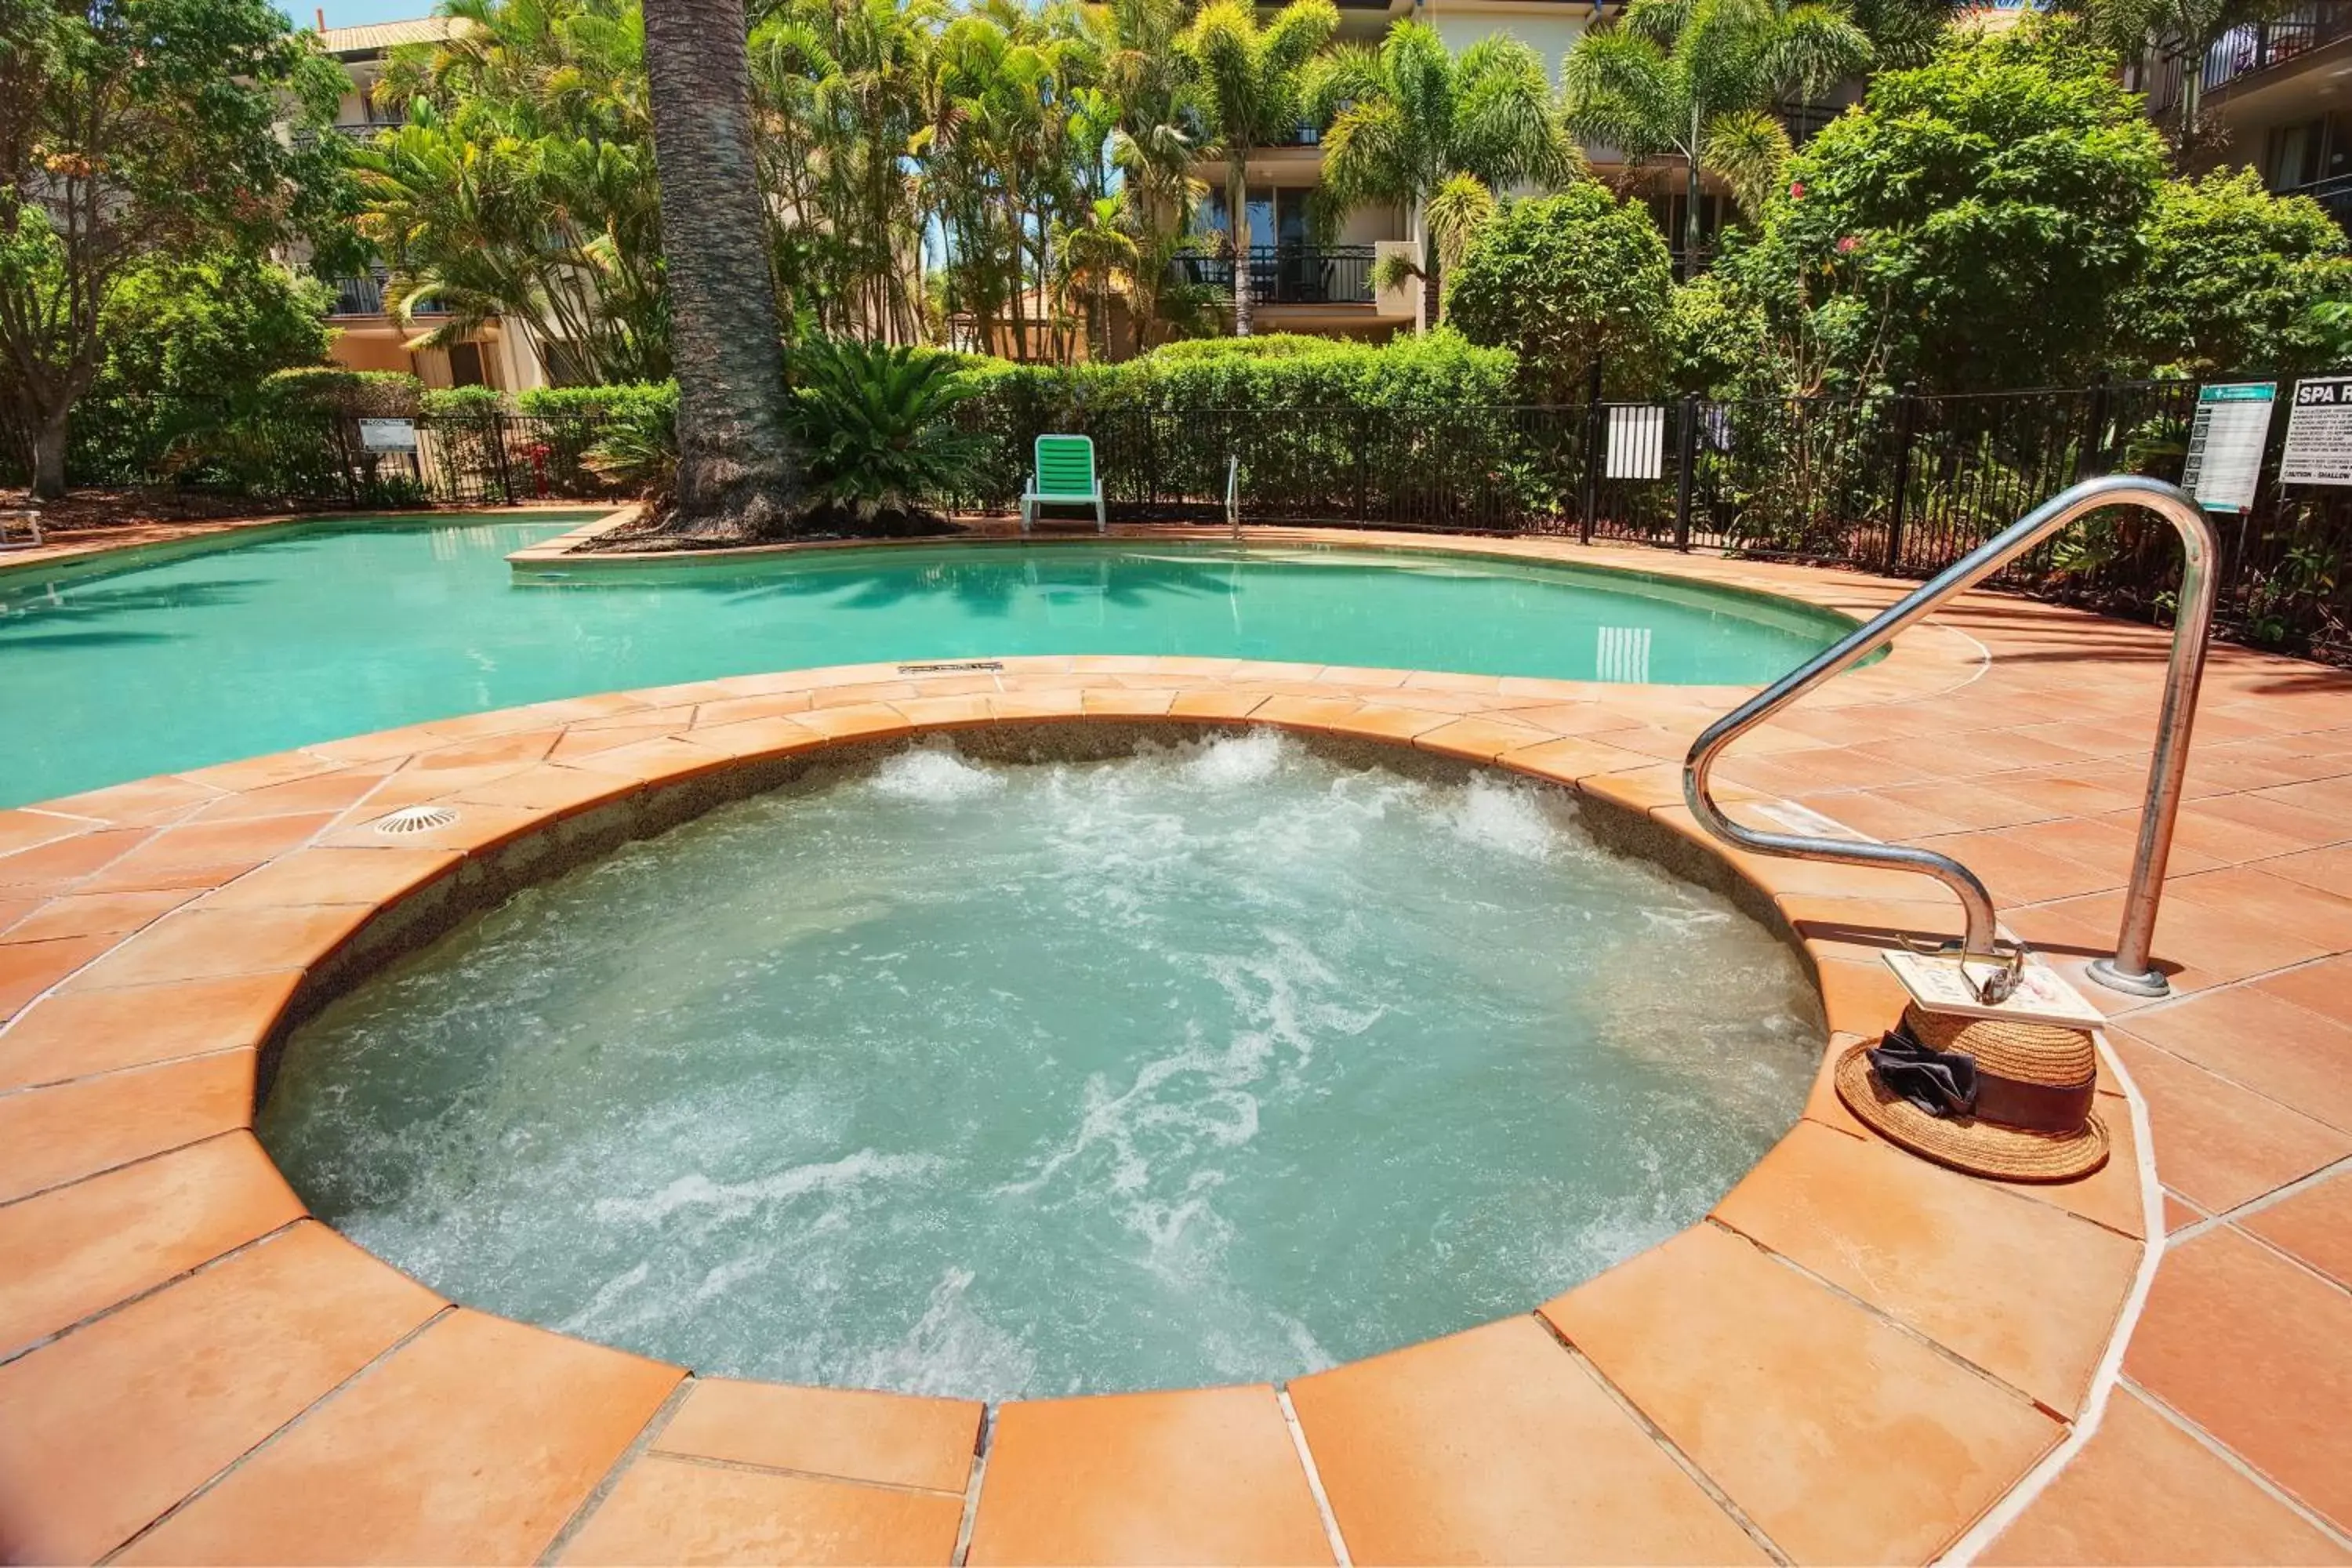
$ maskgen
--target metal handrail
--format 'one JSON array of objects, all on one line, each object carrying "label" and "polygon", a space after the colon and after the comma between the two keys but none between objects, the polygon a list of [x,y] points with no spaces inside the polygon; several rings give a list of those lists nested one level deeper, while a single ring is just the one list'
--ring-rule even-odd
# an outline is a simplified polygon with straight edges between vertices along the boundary
[{"label": "metal handrail", "polygon": [[1238,542],[1242,537],[1238,477],[1238,454],[1229,454],[1229,464],[1225,495],[1225,508],[1233,539]]},{"label": "metal handrail", "polygon": [[2116,954],[2090,965],[2094,977],[2110,987],[2141,995],[2163,995],[2169,989],[2148,958],[2186,766],[2189,743],[2217,585],[2212,571],[2217,542],[2210,523],[2189,494],[2169,483],[2131,476],[2109,476],[2077,483],[1986,542],[1872,620],[1709,726],[1696,738],[1685,761],[1683,795],[1696,818],[1718,839],[1754,853],[1918,872],[1939,879],[1957,894],[1965,914],[1964,956],[2008,962],[2000,946],[1990,896],[1980,879],[1951,857],[1915,847],[1801,837],[1751,828],[1727,819],[1712,797],[1707,778],[1720,752],[1746,731],[1877,650],[1958,593],[1969,589],[2090,511],[2119,505],[2141,505],[2171,523],[2183,540],[2184,565],[2168,668],[2148,786]]}]

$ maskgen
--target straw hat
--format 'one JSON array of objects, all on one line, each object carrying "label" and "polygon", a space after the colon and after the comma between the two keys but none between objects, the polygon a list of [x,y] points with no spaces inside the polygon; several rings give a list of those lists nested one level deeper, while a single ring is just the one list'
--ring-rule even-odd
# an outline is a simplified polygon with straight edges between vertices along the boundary
[{"label": "straw hat", "polygon": [[[1857,1118],[1893,1142],[1932,1161],[1973,1174],[2016,1182],[2063,1182],[2087,1175],[2105,1163],[2110,1145],[2106,1128],[2092,1110],[2096,1068],[2095,1050],[2090,1031],[2048,1024],[1926,1012],[1915,1004],[1906,1007],[1901,1028],[1876,1044],[1856,1045],[1839,1058],[1832,1077],[1840,1099]],[[1958,1105],[1935,1085],[1960,1083],[1969,1090]],[[1920,1098],[1939,1105],[1940,1113],[1921,1107]],[[1871,1061],[1874,1051],[1881,1053],[1882,1069]]]}]

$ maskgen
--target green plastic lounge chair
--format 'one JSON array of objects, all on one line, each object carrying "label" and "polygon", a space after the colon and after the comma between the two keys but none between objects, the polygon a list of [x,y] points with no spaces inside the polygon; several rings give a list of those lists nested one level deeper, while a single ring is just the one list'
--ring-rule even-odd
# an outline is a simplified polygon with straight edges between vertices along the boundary
[{"label": "green plastic lounge chair", "polygon": [[1031,532],[1038,508],[1048,505],[1091,507],[1097,519],[1098,532],[1107,532],[1107,514],[1091,437],[1082,435],[1040,435],[1034,442],[1034,469],[1031,486],[1021,499],[1023,533]]}]

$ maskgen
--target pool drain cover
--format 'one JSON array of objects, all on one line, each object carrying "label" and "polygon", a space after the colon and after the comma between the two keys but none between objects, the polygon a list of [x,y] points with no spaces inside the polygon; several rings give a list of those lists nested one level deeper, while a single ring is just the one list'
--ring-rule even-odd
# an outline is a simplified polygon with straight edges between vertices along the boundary
[{"label": "pool drain cover", "polygon": [[458,820],[458,813],[453,808],[437,805],[415,805],[393,812],[375,822],[374,828],[379,834],[397,836],[423,832],[453,825]]}]

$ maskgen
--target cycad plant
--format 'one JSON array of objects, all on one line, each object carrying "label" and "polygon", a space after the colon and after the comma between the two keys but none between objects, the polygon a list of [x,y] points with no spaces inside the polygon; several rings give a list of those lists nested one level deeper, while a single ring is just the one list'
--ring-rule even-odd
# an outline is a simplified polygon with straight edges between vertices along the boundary
[{"label": "cycad plant", "polygon": [[1367,205],[1391,205],[1419,211],[1425,237],[1422,261],[1388,268],[1375,281],[1386,285],[1401,271],[1423,279],[1428,320],[1438,315],[1437,279],[1461,255],[1479,223],[1493,210],[1495,192],[1518,183],[1555,184],[1574,174],[1581,157],[1559,121],[1542,59],[1531,47],[1506,34],[1483,37],[1456,57],[1427,23],[1407,19],[1393,26],[1377,49],[1356,47],[1336,50],[1310,66],[1306,89],[1307,113],[1327,127],[1323,198],[1331,219]]},{"label": "cycad plant", "polygon": [[969,489],[982,450],[979,437],[957,428],[951,411],[972,389],[958,377],[956,357],[926,348],[812,336],[798,344],[793,358],[794,427],[807,452],[810,488],[819,501],[847,510],[865,525],[932,510]]},{"label": "cycad plant", "polygon": [[1332,0],[1293,0],[1262,26],[1246,0],[1215,0],[1178,39],[1179,47],[1193,67],[1216,148],[1227,161],[1226,191],[1234,258],[1234,331],[1238,337],[1251,334],[1253,319],[1246,171],[1251,153],[1294,135],[1304,119],[1307,67],[1337,30],[1339,16]]},{"label": "cycad plant", "polygon": [[1685,281],[1697,271],[1701,245],[1702,171],[1723,177],[1743,212],[1754,215],[1779,183],[1791,149],[1786,130],[1768,110],[1782,93],[1814,98],[1840,79],[1863,70],[1873,58],[1871,43],[1838,0],[1633,0],[1615,25],[1583,35],[1567,55],[1563,69],[1569,128],[1581,138],[1614,146],[1634,159],[1676,153],[1686,162],[1686,199],[1682,268]]}]

